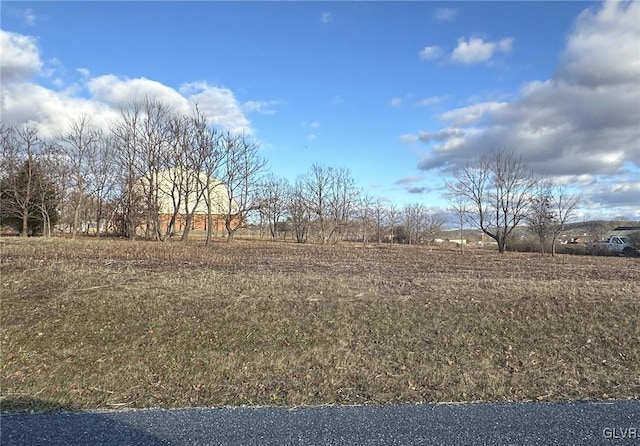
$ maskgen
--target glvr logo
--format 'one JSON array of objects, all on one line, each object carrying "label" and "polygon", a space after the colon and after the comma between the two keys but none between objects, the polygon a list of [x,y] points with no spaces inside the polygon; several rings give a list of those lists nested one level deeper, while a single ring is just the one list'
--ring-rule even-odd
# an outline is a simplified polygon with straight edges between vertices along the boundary
[{"label": "glvr logo", "polygon": [[605,428],[603,431],[603,435],[605,439],[636,439],[640,438],[638,435],[638,428]]}]

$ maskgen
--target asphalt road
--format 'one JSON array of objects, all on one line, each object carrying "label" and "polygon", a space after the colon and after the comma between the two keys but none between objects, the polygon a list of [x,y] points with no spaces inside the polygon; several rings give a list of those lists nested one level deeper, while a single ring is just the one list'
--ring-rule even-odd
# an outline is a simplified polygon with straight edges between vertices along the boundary
[{"label": "asphalt road", "polygon": [[13,414],[0,416],[0,442],[1,446],[116,445],[155,446],[164,445],[265,445],[466,445],[617,445],[640,444],[640,400],[612,402],[433,404],[390,406],[340,406],[288,408],[223,408],[166,410],[156,409],[123,411],[44,414]]}]

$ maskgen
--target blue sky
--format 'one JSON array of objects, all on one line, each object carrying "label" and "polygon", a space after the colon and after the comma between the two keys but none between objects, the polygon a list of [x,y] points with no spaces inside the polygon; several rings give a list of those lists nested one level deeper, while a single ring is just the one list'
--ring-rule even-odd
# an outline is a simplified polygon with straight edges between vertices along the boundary
[{"label": "blue sky", "polygon": [[584,218],[640,217],[640,65],[640,3],[584,2],[125,2],[50,2],[2,2],[2,117],[9,122],[39,122],[44,133],[52,133],[83,112],[98,125],[106,121],[119,102],[155,95],[179,108],[196,100],[215,125],[245,132],[259,143],[273,173],[292,179],[307,172],[313,163],[349,168],[358,184],[370,194],[400,205],[417,202],[444,208],[444,182],[450,170],[479,154],[496,148],[511,147],[525,158],[533,169],[553,180],[571,185],[583,198],[581,213]]}]

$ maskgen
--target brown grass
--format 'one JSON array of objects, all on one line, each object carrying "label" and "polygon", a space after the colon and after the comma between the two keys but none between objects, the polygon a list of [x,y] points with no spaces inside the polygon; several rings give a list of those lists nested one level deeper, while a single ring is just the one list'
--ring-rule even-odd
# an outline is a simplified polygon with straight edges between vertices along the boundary
[{"label": "brown grass", "polygon": [[253,242],[216,243],[209,250],[196,244],[136,242],[113,240],[38,240],[0,239],[1,353],[1,409],[5,411],[187,406],[349,404],[442,401],[553,400],[638,397],[640,393],[640,265],[639,259],[569,256],[545,257],[535,254],[469,252],[464,255],[421,247],[343,245],[325,246]]}]

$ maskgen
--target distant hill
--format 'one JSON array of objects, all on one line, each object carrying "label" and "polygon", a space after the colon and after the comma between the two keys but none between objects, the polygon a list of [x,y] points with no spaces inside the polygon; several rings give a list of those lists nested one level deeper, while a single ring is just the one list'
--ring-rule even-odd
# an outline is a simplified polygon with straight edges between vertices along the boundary
[{"label": "distant hill", "polygon": [[[603,238],[606,233],[619,226],[640,226],[640,221],[617,221],[595,220],[576,222],[568,224],[560,237],[560,240],[566,240],[578,238],[589,240],[599,240]],[[478,229],[467,229],[463,229],[463,237],[470,241],[477,241],[481,239],[481,231]],[[460,239],[459,230],[452,229],[441,232],[441,237],[447,239]],[[527,226],[521,225],[516,228],[513,233],[516,237],[532,235]]]}]

